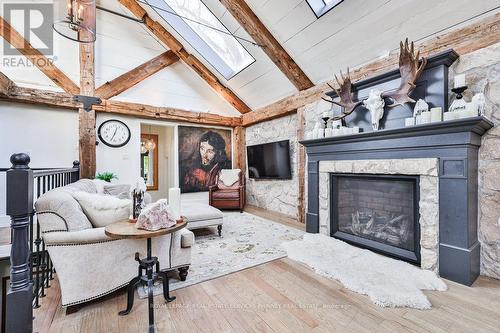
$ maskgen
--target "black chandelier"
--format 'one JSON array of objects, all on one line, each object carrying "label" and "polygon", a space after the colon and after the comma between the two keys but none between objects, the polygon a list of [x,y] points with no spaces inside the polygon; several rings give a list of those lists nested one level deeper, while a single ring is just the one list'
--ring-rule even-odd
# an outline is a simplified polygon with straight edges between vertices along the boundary
[{"label": "black chandelier", "polygon": [[67,14],[65,19],[54,22],[52,26],[55,32],[67,39],[81,43],[92,43],[96,41],[95,24],[95,14],[90,18],[86,16],[86,15],[91,8],[95,6],[95,0],[67,0]]}]

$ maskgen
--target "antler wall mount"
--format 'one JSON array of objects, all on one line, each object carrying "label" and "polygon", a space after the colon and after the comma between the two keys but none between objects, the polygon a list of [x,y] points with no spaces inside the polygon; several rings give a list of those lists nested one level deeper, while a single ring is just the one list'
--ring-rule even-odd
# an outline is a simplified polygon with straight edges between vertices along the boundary
[{"label": "antler wall mount", "polygon": [[[420,54],[419,50],[415,55],[414,42],[409,43],[407,38],[404,43],[400,41],[399,68],[401,79],[400,85],[395,91],[383,92],[372,90],[367,99],[359,101],[353,101],[352,94],[352,84],[348,68],[346,76],[340,71],[340,81],[336,74],[334,77],[339,87],[338,89],[328,83],[328,84],[341,100],[338,101],[323,97],[321,98],[326,101],[337,105],[343,108],[342,114],[333,117],[332,120],[340,120],[353,113],[355,109],[362,105],[366,107],[370,112],[372,121],[372,127],[375,131],[379,129],[379,121],[383,118],[385,105],[390,108],[410,102],[415,104],[415,100],[410,97],[411,92],[416,88],[416,82],[426,67],[427,61],[425,57],[420,58]],[[389,104],[385,103],[385,99],[390,100]]]}]

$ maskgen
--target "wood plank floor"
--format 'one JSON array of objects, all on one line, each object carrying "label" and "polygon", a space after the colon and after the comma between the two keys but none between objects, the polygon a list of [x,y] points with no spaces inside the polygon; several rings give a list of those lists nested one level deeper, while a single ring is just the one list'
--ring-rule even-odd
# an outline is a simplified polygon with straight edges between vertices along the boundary
[{"label": "wood plank floor", "polygon": [[[365,296],[348,291],[340,283],[317,275],[306,267],[288,259],[282,259],[175,291],[177,300],[167,305],[163,304],[162,297],[155,297],[157,332],[379,332],[500,332],[500,281],[481,277],[471,288],[447,281],[450,290],[444,292],[425,292],[433,305],[433,309],[425,311],[404,308],[394,309],[381,308],[375,305]],[[35,332],[147,332],[147,301],[137,299],[132,311],[128,316],[120,317],[117,312],[126,307],[126,293],[119,293],[103,300],[83,307],[76,313],[68,315],[61,309],[57,281],[55,279],[40,308],[35,310]]]}]

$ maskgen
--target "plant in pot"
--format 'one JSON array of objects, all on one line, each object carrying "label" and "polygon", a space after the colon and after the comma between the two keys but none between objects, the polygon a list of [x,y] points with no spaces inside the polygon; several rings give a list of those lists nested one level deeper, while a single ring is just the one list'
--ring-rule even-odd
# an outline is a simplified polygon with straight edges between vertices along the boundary
[{"label": "plant in pot", "polygon": [[98,179],[103,180],[107,182],[111,182],[112,179],[118,179],[117,175],[111,172],[101,172],[103,173],[98,173],[95,178]]}]

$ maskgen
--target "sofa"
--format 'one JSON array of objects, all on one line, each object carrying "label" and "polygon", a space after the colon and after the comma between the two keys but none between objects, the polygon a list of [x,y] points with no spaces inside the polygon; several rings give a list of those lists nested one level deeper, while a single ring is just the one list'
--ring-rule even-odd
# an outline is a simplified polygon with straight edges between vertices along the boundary
[{"label": "sofa", "polygon": [[[124,239],[113,239],[105,235],[105,226],[107,219],[101,219],[97,225],[93,215],[91,220],[82,205],[82,197],[96,195],[100,198],[112,199],[112,194],[105,194],[102,184],[92,180],[83,179],[73,183],[47,192],[36,201],[35,206],[38,222],[46,248],[49,253],[58,277],[61,291],[61,299],[63,307],[79,304],[101,297],[127,285],[130,280],[137,275],[138,265],[134,258],[136,251],[142,257],[146,257],[146,240]],[[152,239],[153,255],[158,257],[161,270],[170,270],[179,269],[180,280],[185,280],[188,268],[191,262],[191,246],[194,241],[194,235],[188,229],[182,229],[177,232]],[[119,199],[117,194],[115,200],[121,200],[120,204],[125,205],[129,199]],[[104,214],[93,214],[102,217],[109,216]],[[130,201],[128,207],[132,206]]]}]

